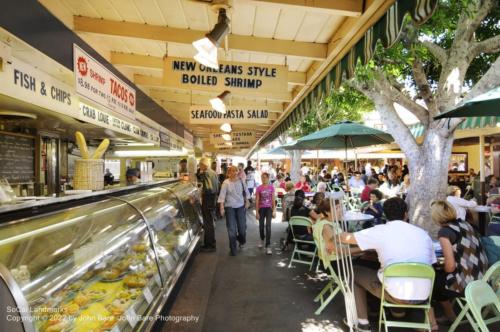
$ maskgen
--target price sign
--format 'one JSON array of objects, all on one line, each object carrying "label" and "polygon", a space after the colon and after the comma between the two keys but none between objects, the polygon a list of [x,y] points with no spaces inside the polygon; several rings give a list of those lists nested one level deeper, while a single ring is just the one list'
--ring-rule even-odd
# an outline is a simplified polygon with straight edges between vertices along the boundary
[{"label": "price sign", "polygon": [[154,297],[153,296],[153,295],[148,287],[145,287],[143,290],[143,294],[148,304],[152,304],[150,303],[152,302]]}]

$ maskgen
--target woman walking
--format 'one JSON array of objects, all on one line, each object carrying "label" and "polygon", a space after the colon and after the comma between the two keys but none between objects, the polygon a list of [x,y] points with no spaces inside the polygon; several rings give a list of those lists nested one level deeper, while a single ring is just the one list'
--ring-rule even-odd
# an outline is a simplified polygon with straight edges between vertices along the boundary
[{"label": "woman walking", "polygon": [[[266,253],[271,256],[272,250],[270,246],[271,230],[271,226],[272,220],[276,215],[275,189],[273,185],[269,183],[269,174],[263,172],[262,176],[262,185],[259,186],[256,191],[256,217],[259,221],[260,237],[261,241],[258,248],[263,248],[264,238],[265,240]],[[265,223],[265,232],[264,229],[264,221]]]},{"label": "woman walking", "polygon": [[245,183],[238,176],[238,170],[236,166],[231,166],[228,168],[227,179],[223,182],[218,199],[218,203],[220,204],[220,214],[226,217],[226,224],[229,238],[230,252],[230,256],[235,256],[237,251],[237,241],[241,250],[246,242],[246,210],[249,206],[249,193]]}]

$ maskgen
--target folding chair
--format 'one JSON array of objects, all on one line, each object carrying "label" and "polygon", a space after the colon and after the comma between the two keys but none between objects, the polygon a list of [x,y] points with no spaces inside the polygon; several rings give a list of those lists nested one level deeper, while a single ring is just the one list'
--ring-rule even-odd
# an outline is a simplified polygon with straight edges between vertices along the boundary
[{"label": "folding chair", "polygon": [[482,332],[490,332],[487,326],[487,322],[483,319],[482,312],[482,308],[493,307],[496,309],[496,316],[500,315],[500,302],[498,296],[487,282],[483,280],[477,280],[468,284],[465,290],[465,296],[467,303],[477,325],[476,327]]},{"label": "folding chair", "polygon": [[[432,266],[420,263],[396,263],[388,266],[383,270],[382,290],[380,311],[379,326],[378,330],[380,331],[383,323],[384,324],[385,330],[387,332],[389,327],[397,327],[419,329],[425,329],[431,332],[431,325],[429,317],[429,311],[431,307],[431,302],[432,290],[435,276],[435,272]],[[431,285],[428,299],[421,302],[421,304],[398,304],[387,302],[385,298],[385,282],[387,278],[415,278],[430,279]],[[385,308],[407,308],[423,310],[424,312],[425,319],[423,323],[416,322],[390,321],[386,318]]]},{"label": "folding chair", "polygon": [[[470,308],[466,298],[462,297],[456,298],[456,302],[461,309],[459,314],[451,326],[448,332],[453,332],[460,325],[468,321],[474,330],[474,331],[479,332],[479,329],[474,319],[469,310]],[[483,277],[482,280],[492,285],[493,289],[496,290],[496,294],[499,299],[500,297],[500,260],[493,265],[489,268]],[[500,321],[500,316],[495,316],[495,317],[485,320],[485,324],[488,325],[495,322]],[[484,310],[483,317],[486,317],[488,314],[488,310]],[[464,321],[464,316],[468,318]]]},{"label": "folding chair", "polygon": [[[313,269],[312,268],[317,251],[317,248],[314,241],[303,240],[296,237],[294,230],[294,226],[302,226],[311,227],[312,225],[311,221],[305,217],[295,216],[290,218],[289,223],[290,228],[292,233],[294,243],[295,243],[293,252],[291,257],[290,262],[288,267],[290,268],[294,262],[302,264],[309,265],[309,270]],[[300,249],[300,245],[309,245],[314,247],[314,251]]]}]

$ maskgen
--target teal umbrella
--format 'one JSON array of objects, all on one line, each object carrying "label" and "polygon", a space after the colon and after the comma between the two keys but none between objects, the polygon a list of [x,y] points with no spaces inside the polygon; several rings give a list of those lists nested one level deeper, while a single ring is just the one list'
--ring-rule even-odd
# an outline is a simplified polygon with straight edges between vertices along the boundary
[{"label": "teal umbrella", "polygon": [[380,144],[386,144],[391,143],[395,140],[388,134],[383,131],[365,126],[361,124],[348,121],[340,122],[316,132],[303,137],[298,140],[296,146],[306,149],[316,149],[333,150],[345,148],[347,153],[347,148],[353,148],[362,147]]},{"label": "teal umbrella", "polygon": [[500,86],[493,89],[470,100],[458,107],[454,109],[439,115],[433,119],[452,118],[473,117],[477,117],[498,116],[500,113]]},{"label": "teal umbrella", "polygon": [[345,164],[347,161],[347,152],[348,148],[353,148],[392,143],[394,141],[392,136],[382,131],[349,121],[342,121],[301,138],[297,141],[296,146],[299,146],[304,149],[314,149],[335,150],[345,148]]}]

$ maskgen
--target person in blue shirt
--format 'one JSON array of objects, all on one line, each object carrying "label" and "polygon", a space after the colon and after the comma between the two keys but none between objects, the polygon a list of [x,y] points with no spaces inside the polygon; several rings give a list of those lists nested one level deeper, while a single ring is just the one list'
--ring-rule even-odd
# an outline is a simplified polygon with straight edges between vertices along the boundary
[{"label": "person in blue shirt", "polygon": [[382,192],[376,189],[375,189],[370,192],[370,203],[363,209],[363,213],[368,214],[373,216],[374,218],[373,225],[377,225],[382,223],[383,209],[382,205],[380,201],[383,197],[383,196]]}]

